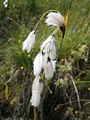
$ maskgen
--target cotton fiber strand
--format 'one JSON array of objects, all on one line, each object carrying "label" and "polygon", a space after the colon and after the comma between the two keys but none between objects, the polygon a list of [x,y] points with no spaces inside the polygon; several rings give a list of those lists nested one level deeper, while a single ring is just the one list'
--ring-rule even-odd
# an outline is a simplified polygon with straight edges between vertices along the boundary
[{"label": "cotton fiber strand", "polygon": [[42,69],[42,54],[43,53],[39,52],[36,57],[33,63],[33,67],[34,73],[35,76],[40,75],[40,73]]},{"label": "cotton fiber strand", "polygon": [[49,47],[50,50],[49,50],[48,54],[50,58],[50,59],[54,60],[56,57],[56,49],[54,37],[53,36],[51,43]]},{"label": "cotton fiber strand", "polygon": [[49,79],[53,77],[55,71],[56,61],[51,60],[48,56],[48,54],[45,54],[43,58],[43,67],[45,75],[45,78]]}]

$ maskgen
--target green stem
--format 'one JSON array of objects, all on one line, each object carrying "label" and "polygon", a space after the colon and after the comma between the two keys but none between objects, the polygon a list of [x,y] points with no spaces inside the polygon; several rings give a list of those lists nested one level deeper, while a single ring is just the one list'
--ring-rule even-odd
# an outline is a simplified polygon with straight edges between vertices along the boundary
[{"label": "green stem", "polygon": [[36,107],[34,107],[34,120],[36,120]]},{"label": "green stem", "polygon": [[53,32],[52,34],[55,35],[59,29],[59,27],[57,27]]},{"label": "green stem", "polygon": [[61,51],[62,46],[64,38],[62,36],[62,38],[59,50]]}]

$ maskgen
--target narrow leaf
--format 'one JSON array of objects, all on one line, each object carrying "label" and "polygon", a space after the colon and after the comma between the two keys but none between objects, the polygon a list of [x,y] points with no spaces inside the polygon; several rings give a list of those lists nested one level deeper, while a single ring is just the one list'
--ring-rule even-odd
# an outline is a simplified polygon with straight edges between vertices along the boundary
[{"label": "narrow leaf", "polygon": [[8,100],[8,86],[6,81],[6,83],[5,94],[6,100]]},{"label": "narrow leaf", "polygon": [[67,13],[65,20],[65,27],[67,25],[69,14],[70,9],[72,2],[72,0],[71,0],[70,4],[68,8]]}]

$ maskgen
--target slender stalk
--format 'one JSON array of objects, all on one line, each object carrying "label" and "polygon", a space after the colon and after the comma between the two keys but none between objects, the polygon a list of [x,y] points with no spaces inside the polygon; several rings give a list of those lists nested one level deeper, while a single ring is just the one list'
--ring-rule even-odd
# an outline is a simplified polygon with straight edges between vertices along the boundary
[{"label": "slender stalk", "polygon": [[[55,12],[59,12],[59,11],[52,9],[47,11],[40,17],[40,18],[36,25],[35,24],[35,29],[34,30],[36,31],[38,26],[42,20],[44,16],[50,12],[53,12],[51,11]],[[68,8],[67,17],[66,23],[67,23],[69,12],[72,2],[72,0],[71,0],[70,4]]]},{"label": "slender stalk", "polygon": [[80,81],[78,82],[74,82],[77,84],[90,84],[90,81]]},{"label": "slender stalk", "polygon": [[75,90],[77,97],[79,108],[81,110],[80,98],[79,95],[78,90],[74,81],[71,75],[69,74],[67,75],[70,77],[72,82],[75,89]]},{"label": "slender stalk", "polygon": [[59,12],[56,10],[51,9],[51,10],[46,11],[40,18],[36,25],[35,26],[34,30],[36,31],[38,26],[42,20],[44,16],[50,12],[54,11],[52,12]]},{"label": "slender stalk", "polygon": [[55,27],[57,28],[53,31],[52,35],[55,35],[59,29],[59,27]]},{"label": "slender stalk", "polygon": [[[60,106],[65,106],[71,103],[69,102],[65,102],[67,103],[59,104],[54,108],[54,111],[58,110],[62,107]],[[88,99],[81,99],[80,102],[86,102],[83,106],[87,104],[88,101],[88,104],[90,104],[90,100]],[[70,102],[75,103],[79,101],[77,100],[74,100]]]},{"label": "slender stalk", "polygon": [[36,120],[36,107],[34,107],[34,120]]},{"label": "slender stalk", "polygon": [[64,38],[62,36],[62,38],[59,50],[61,51],[62,46]]}]

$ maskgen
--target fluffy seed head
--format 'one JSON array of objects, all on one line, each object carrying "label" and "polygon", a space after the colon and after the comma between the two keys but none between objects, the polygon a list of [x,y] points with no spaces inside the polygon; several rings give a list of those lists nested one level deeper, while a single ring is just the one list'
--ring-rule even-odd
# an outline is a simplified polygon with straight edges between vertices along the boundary
[{"label": "fluffy seed head", "polygon": [[45,75],[46,76],[44,77],[49,79],[53,77],[55,71],[56,61],[51,60],[48,55],[47,52],[43,57],[43,67]]},{"label": "fluffy seed head", "polygon": [[22,45],[22,49],[27,51],[28,54],[33,46],[34,46],[35,42],[35,31],[34,31],[30,32],[30,33],[27,38],[23,43]]},{"label": "fluffy seed head", "polygon": [[53,35],[50,35],[43,43],[40,48],[41,48],[41,50],[44,54],[47,53],[48,53],[48,54],[50,58],[51,60],[52,58],[52,60],[56,58],[56,50],[55,43],[55,39]]},{"label": "fluffy seed head", "polygon": [[39,52],[36,57],[33,63],[33,67],[34,73],[35,76],[40,75],[40,73],[42,69],[42,54],[43,53]]},{"label": "fluffy seed head", "polygon": [[39,76],[35,77],[35,78],[32,85],[32,96],[30,101],[32,106],[37,107],[39,106],[41,96],[43,89],[43,84],[44,83],[40,82],[40,76]]},{"label": "fluffy seed head", "polygon": [[45,23],[49,26],[51,25],[52,26],[58,26],[59,27],[64,25],[64,17],[58,12],[50,12],[47,16],[46,21],[45,19]]},{"label": "fluffy seed head", "polygon": [[4,0],[3,4],[6,9],[8,6],[8,0]]}]

